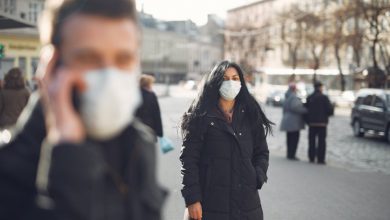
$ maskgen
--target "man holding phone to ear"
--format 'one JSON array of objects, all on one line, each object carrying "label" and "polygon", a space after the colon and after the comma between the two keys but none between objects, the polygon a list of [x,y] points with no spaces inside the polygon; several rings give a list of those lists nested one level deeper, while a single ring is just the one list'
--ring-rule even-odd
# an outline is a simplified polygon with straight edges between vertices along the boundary
[{"label": "man holding phone to ear", "polygon": [[[33,219],[34,214],[41,208],[48,209],[53,216],[49,219],[144,219],[160,219],[160,210],[166,193],[157,185],[155,169],[155,151],[153,141],[148,129],[133,116],[141,103],[138,79],[140,72],[140,29],[137,24],[135,3],[131,0],[48,0],[40,24],[40,32],[41,40],[44,45],[38,70],[39,78],[39,97],[32,100],[24,115],[25,119],[19,120],[18,133],[10,143],[0,148],[0,218],[15,219]],[[36,200],[40,208],[34,207]]]}]

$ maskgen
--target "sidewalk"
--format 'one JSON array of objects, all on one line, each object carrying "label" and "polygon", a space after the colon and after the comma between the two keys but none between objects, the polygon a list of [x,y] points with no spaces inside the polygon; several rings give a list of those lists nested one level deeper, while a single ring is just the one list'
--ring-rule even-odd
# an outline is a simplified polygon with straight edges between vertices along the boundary
[{"label": "sidewalk", "polygon": [[266,220],[325,220],[329,219],[336,220],[390,220],[390,176],[378,173],[350,172],[341,168],[311,164],[305,161],[299,162],[293,162],[280,157],[272,156],[270,161],[269,180],[264,186],[260,193]]}]

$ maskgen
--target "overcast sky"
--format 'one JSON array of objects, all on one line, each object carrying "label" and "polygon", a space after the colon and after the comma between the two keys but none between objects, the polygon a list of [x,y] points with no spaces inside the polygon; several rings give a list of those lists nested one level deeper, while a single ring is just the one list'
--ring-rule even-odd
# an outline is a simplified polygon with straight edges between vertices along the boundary
[{"label": "overcast sky", "polygon": [[152,14],[156,18],[164,20],[183,20],[190,19],[199,25],[205,24],[207,20],[207,14],[216,14],[223,18],[227,17],[226,16],[226,11],[232,8],[246,4],[255,1],[253,0],[136,0],[138,10],[141,10],[141,6],[143,2],[145,13]]}]

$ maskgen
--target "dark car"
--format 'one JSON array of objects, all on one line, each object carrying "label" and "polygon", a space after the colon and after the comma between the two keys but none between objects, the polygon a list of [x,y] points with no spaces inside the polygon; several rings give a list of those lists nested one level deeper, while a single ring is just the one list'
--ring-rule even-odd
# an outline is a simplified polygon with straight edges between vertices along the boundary
[{"label": "dark car", "polygon": [[378,134],[384,134],[384,135],[389,143],[390,141],[390,91],[385,90],[381,89],[361,89],[357,94],[357,98],[354,106],[351,113],[351,123],[353,130],[354,135],[357,137],[363,137],[366,132],[370,131],[374,132]]},{"label": "dark car", "polygon": [[267,96],[266,103],[267,105],[278,106],[282,106],[285,99],[285,90],[276,90],[272,92]]}]

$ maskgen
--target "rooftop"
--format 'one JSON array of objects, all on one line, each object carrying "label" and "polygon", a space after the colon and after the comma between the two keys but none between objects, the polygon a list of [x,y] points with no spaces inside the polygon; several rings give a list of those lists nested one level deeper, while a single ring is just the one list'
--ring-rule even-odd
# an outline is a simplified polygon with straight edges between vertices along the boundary
[{"label": "rooftop", "polygon": [[232,12],[241,10],[247,8],[251,7],[255,5],[261,4],[272,1],[276,1],[274,0],[259,0],[261,1],[257,1],[244,5],[234,8],[228,10],[228,12]]}]

